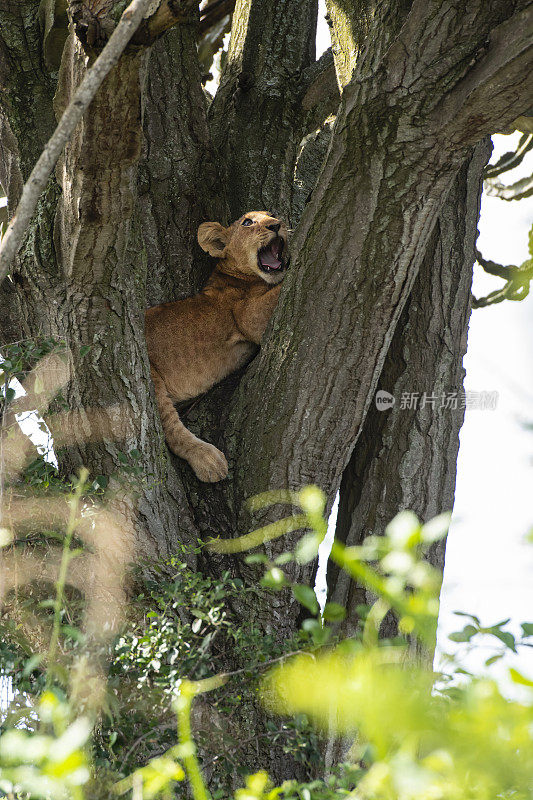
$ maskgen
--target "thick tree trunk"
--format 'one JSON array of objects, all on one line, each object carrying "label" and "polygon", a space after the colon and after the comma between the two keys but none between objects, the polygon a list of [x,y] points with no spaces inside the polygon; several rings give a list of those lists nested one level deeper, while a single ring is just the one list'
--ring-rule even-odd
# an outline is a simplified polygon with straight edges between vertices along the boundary
[{"label": "thick tree trunk", "polygon": [[[339,96],[328,81],[332,57],[314,63],[316,1],[239,0],[230,50],[218,95],[207,113],[195,56],[194,26],[188,21],[155,45],[146,66],[143,52],[128,52],[110,75],[71,142],[39,208],[10,280],[2,286],[2,339],[46,333],[67,341],[75,368],[66,395],[75,424],[60,460],[65,471],[82,464],[115,478],[115,503],[134,521],[138,555],[166,556],[180,543],[211,535],[230,537],[254,524],[242,511],[244,499],[258,491],[319,483],[332,501],[357,440],[362,437],[350,468],[367,481],[351,506],[344,491],[341,519],[349,536],[357,536],[370,519],[380,527],[396,503],[413,502],[423,515],[451,500],[453,466],[449,471],[434,441],[447,442],[447,459],[455,458],[458,420],[426,418],[430,453],[419,453],[416,427],[394,413],[364,425],[380,374],[394,392],[411,373],[397,365],[410,354],[407,335],[430,324],[430,341],[439,347],[440,373],[417,351],[415,358],[430,379],[421,391],[459,380],[462,339],[449,336],[447,324],[463,331],[468,311],[466,267],[475,225],[442,210],[451,187],[462,181],[474,192],[473,166],[467,179],[460,171],[474,143],[524,110],[529,105],[525,85],[531,60],[526,48],[525,1],[481,0],[460,6],[440,0],[416,0],[399,4],[344,2],[332,5],[335,61],[344,93],[330,143],[328,129],[301,142],[335,107]],[[187,425],[227,448],[231,477],[218,486],[202,486],[182,462],[169,460],[154,409],[142,330],[145,305],[186,295],[201,283],[211,265],[195,250],[196,225],[207,217],[234,217],[251,207],[264,207],[298,221],[326,148],[328,157],[292,242],[292,268],[262,351],[244,375],[235,375],[187,413]],[[44,62],[36,0],[0,0],[0,78],[3,85],[1,175],[13,211],[21,184],[55,125],[52,103],[58,76]],[[260,593],[235,605],[235,616],[282,643],[294,633],[301,609],[287,593]],[[401,480],[380,472],[374,435],[378,425],[400,424],[404,445],[389,456],[401,471]],[[258,768],[256,747],[242,735],[252,719],[259,735],[265,724],[258,709],[243,705],[241,719],[232,721],[243,767]],[[262,762],[276,780],[305,773],[279,743],[265,744]],[[63,103],[86,68],[82,48],[73,36],[62,56]],[[144,476],[136,497],[116,479],[122,453],[139,452]],[[201,554],[201,567],[214,577],[227,569],[249,581],[256,575],[243,559]],[[420,269],[428,271],[401,323],[385,373],[386,355]],[[436,480],[416,483],[416,465],[431,457]],[[437,247],[454,247],[453,271],[448,272]],[[295,580],[310,581],[314,566],[291,570]],[[379,429],[380,452],[388,446],[388,429]],[[383,484],[391,481],[395,491],[383,502]],[[266,547],[273,554],[291,545],[286,541]],[[438,302],[444,311],[439,319],[429,313]],[[437,328],[454,353],[442,349]]]},{"label": "thick tree trunk", "polygon": [[[138,225],[134,224],[137,171],[141,142],[141,84],[143,56],[125,56],[106,81],[77,130],[44,196],[10,278],[2,286],[1,330],[4,342],[42,335],[66,342],[72,357],[72,377],[65,393],[71,416],[55,439],[61,470],[68,475],[82,465],[88,465],[92,474],[118,478],[114,503],[133,525],[136,533],[131,556],[165,556],[172,552],[177,541],[196,541],[197,534],[179,480],[170,465],[153,402],[146,352],[142,334],[144,325],[146,262]],[[38,57],[41,32],[36,14],[27,12],[17,17],[9,7],[2,18],[2,34],[8,30],[13,44],[1,64],[5,90],[3,112],[5,136],[2,180],[8,189],[9,209],[14,210],[22,184],[56,122],[52,102],[57,84],[57,74],[51,77]],[[21,129],[26,107],[16,102],[21,89],[7,67],[14,60],[29,66],[18,79],[25,88],[26,74],[50,87],[44,102],[44,89],[35,90],[44,108],[38,137],[21,139],[29,154],[23,158],[13,132]],[[61,86],[55,101],[58,114],[84,73],[86,58],[72,35],[63,54]],[[131,492],[122,470],[124,453],[131,466],[142,464],[145,480]],[[14,16],[18,26],[16,37],[11,26]],[[127,455],[132,451],[141,454],[134,460]],[[32,57],[42,66],[33,70]],[[8,46],[2,36],[3,54]]]},{"label": "thick tree trunk", "polygon": [[[237,508],[243,498],[265,488],[292,487],[316,481],[332,499],[360,431],[398,320],[428,246],[438,214],[467,150],[449,139],[454,125],[458,136],[467,136],[462,115],[449,119],[444,105],[438,118],[439,102],[452,96],[454,85],[462,89],[466,58],[479,58],[492,27],[504,22],[513,10],[497,3],[453,11],[449,27],[436,27],[440,16],[451,12],[440,4],[431,8],[415,3],[402,30],[403,38],[413,44],[413,56],[406,56],[402,40],[383,50],[378,15],[352,82],[345,89],[325,167],[293,241],[294,258],[265,346],[239,386],[226,433],[235,467],[233,490]],[[507,95],[501,101],[496,114],[510,118],[516,113],[517,103]],[[414,46],[415,38],[431,37],[432,48],[425,51]],[[446,57],[434,62],[434,53],[446,50]],[[485,117],[478,133],[493,123]],[[405,70],[409,71],[409,89],[406,84]]]},{"label": "thick tree trunk", "polygon": [[177,26],[156,43],[150,50],[144,94],[143,155],[139,168],[139,212],[142,223],[142,235],[147,261],[146,306],[190,295],[201,287],[212,269],[211,259],[197,246],[196,233],[200,222],[212,219],[226,220],[225,196],[219,177],[219,166],[211,140],[207,120],[207,100],[203,91],[197,53],[197,24],[190,23]]},{"label": "thick tree trunk", "polygon": [[[395,514],[404,509],[411,509],[424,521],[453,508],[459,433],[464,414],[463,373],[462,360],[465,352],[471,297],[471,286],[483,170],[490,152],[488,145],[482,142],[465,162],[452,185],[440,214],[407,305],[400,319],[378,383],[378,389],[390,392],[396,403],[385,411],[371,404],[358,442],[342,478],[336,536],[350,546],[360,544],[368,534],[380,535]],[[357,625],[356,606],[369,601],[369,593],[352,582],[332,564],[328,572],[329,595],[349,610],[342,628],[345,635],[352,635]],[[434,545],[429,555],[431,563],[442,572],[444,565],[445,539]],[[395,630],[382,630],[385,635],[393,634]]]},{"label": "thick tree trunk", "polygon": [[[135,544],[139,556],[165,556],[172,550],[173,529],[180,519],[161,488],[167,473],[167,460],[162,439],[155,435],[153,402],[147,381],[148,368],[145,343],[138,333],[143,327],[146,264],[141,247],[131,248],[138,162],[141,145],[141,98],[140,85],[143,55],[124,55],[106,79],[58,165],[57,173],[62,192],[56,214],[56,245],[60,258],[66,301],[60,311],[62,328],[72,355],[72,377],[65,396],[77,424],[70,426],[68,446],[61,455],[62,467],[73,470],[90,463],[92,474],[114,475],[120,462],[119,453],[139,452],[154,479],[141,492],[141,497],[134,500],[127,485],[120,492],[124,511],[135,523],[138,533]],[[64,53],[56,102],[59,115],[80,81],[86,69],[86,58],[75,36],[70,36]]]},{"label": "thick tree trunk", "polygon": [[[368,535],[382,535],[388,523],[402,509],[411,509],[424,522],[453,507],[460,430],[464,416],[463,370],[462,360],[466,350],[468,322],[470,317],[472,276],[482,184],[482,173],[491,151],[489,142],[482,142],[467,158],[451,187],[437,222],[410,297],[397,326],[378,384],[378,391],[386,391],[396,400],[393,406],[379,409],[373,402],[366,417],[362,432],[342,478],[335,537],[349,546],[359,546]],[[376,598],[366,588],[355,583],[333,563],[328,566],[328,598],[346,607],[347,615],[339,627],[339,634],[344,637],[354,636],[358,627],[358,605],[372,605]],[[345,760],[352,742],[331,736],[326,753],[327,769]],[[428,554],[428,561],[443,574],[446,539],[433,544]],[[388,614],[381,625],[381,635],[391,638],[398,634],[394,614]],[[418,654],[431,664],[433,650]]]}]

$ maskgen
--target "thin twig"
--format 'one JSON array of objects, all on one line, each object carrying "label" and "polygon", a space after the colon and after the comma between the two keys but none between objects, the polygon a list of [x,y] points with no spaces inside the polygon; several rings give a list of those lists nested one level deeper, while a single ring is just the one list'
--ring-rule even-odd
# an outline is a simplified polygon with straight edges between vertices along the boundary
[{"label": "thin twig", "polygon": [[70,138],[108,73],[117,62],[150,6],[152,0],[132,0],[123,13],[119,22],[106,45],[92,67],[87,72],[70,103],[63,114],[55,131],[45,147],[23,189],[21,198],[0,246],[0,283],[4,279],[19,248],[36,208],[39,199],[63,149]]},{"label": "thin twig", "polygon": [[484,259],[480,252],[476,250],[476,259],[479,264],[488,273],[503,279],[507,282],[503,287],[492,292],[485,297],[479,298],[472,296],[472,307],[476,309],[499,303],[507,300],[519,301],[525,298],[529,293],[530,283],[533,279],[533,259],[529,259],[520,266],[512,265],[504,266],[490,260]]},{"label": "thin twig", "polygon": [[219,673],[216,677],[224,680],[252,670],[262,670],[274,664],[284,661],[297,655],[306,655],[314,659],[313,653],[299,649],[297,650],[288,652],[280,656],[258,664],[254,664],[252,669],[250,666],[231,671]]}]

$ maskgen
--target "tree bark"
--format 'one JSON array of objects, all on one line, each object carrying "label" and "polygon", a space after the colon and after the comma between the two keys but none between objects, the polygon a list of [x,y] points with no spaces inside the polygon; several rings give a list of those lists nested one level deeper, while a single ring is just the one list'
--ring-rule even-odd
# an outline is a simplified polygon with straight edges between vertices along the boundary
[{"label": "tree bark", "polygon": [[[186,21],[154,45],[147,63],[141,42],[120,60],[80,125],[45,193],[9,282],[2,287],[2,339],[45,333],[68,341],[75,371],[65,395],[75,420],[69,445],[59,456],[66,473],[81,464],[115,478],[115,503],[135,524],[137,557],[170,555],[178,545],[214,534],[230,538],[255,524],[242,510],[244,499],[262,490],[319,483],[331,504],[356,444],[358,448],[342,486],[352,486],[351,471],[367,481],[353,496],[344,490],[340,526],[355,537],[368,524],[383,525],[397,503],[411,502],[423,515],[451,500],[458,420],[426,415],[408,423],[397,411],[364,424],[380,375],[395,392],[414,373],[402,361],[413,358],[426,372],[423,391],[459,381],[462,340],[448,329],[465,330],[468,257],[476,225],[471,211],[466,224],[445,201],[466,185],[470,199],[475,193],[474,164],[464,173],[474,143],[518,116],[529,104],[525,83],[532,58],[525,44],[525,1],[479,0],[466,4],[428,0],[396,4],[343,2],[336,5],[344,23],[333,14],[334,54],[343,95],[334,128],[313,132],[337,106],[338,95],[328,78],[332,56],[314,63],[316,1],[240,0],[236,7],[230,51],[218,94],[207,112],[195,52],[194,21]],[[299,224],[291,242],[292,265],[265,342],[253,364],[217,388],[186,412],[187,425],[227,450],[231,477],[220,485],[202,486],[183,463],[168,457],[154,408],[143,336],[144,306],[185,295],[197,288],[211,267],[194,245],[198,221],[211,217],[226,221],[255,206],[276,212]],[[0,71],[3,124],[1,177],[12,209],[18,191],[55,124],[52,102],[58,76],[44,65],[36,0],[0,1]],[[234,617],[281,643],[297,629],[301,609],[288,593],[257,592],[235,603]],[[87,67],[81,43],[72,35],[61,59],[63,104]],[[262,763],[277,781],[307,773],[276,743],[266,745]],[[241,736],[251,721],[261,733],[265,722],[257,708],[247,705],[235,723],[244,767],[257,768],[257,750]],[[200,567],[214,577],[226,570],[249,581],[258,575],[244,560],[201,553]],[[136,498],[116,476],[122,454],[138,451],[144,475]],[[400,425],[403,445],[390,453],[400,477],[384,474],[377,455],[391,445],[389,426]],[[439,350],[440,373],[408,339],[429,325],[425,338]],[[292,579],[309,583],[315,567],[289,568]],[[418,465],[432,459],[434,479],[416,480]],[[266,547],[271,556],[291,546],[290,538]],[[424,425],[430,440],[422,453],[416,424]],[[453,272],[438,248],[453,248]],[[422,268],[410,307],[396,327]],[[436,442],[447,442],[446,455],[437,452]],[[383,367],[397,329],[389,365]],[[384,485],[395,487],[384,502]],[[288,512],[276,507],[269,518]],[[441,317],[430,314],[440,302]]]},{"label": "tree bark", "polygon": [[[65,394],[72,417],[70,424],[63,419],[62,441],[65,446],[57,453],[62,472],[68,476],[81,465],[89,465],[93,477],[100,474],[117,478],[114,504],[135,527],[132,558],[167,556],[179,541],[196,541],[197,530],[192,522],[179,480],[170,465],[153,402],[144,340],[139,335],[144,323],[146,263],[138,230],[133,217],[141,139],[141,78],[143,57],[139,54],[124,56],[107,79],[75,133],[42,200],[12,274],[2,287],[2,331],[7,340],[45,335],[66,342],[72,355],[72,377]],[[63,53],[61,83],[56,99],[58,114],[84,73],[87,58],[72,34]],[[5,139],[9,147],[3,173],[11,176],[9,206],[13,210],[22,181],[32,166],[31,157],[22,159],[14,136]],[[28,41],[40,49],[38,22],[26,12],[15,42],[18,49],[9,55],[31,65]],[[6,82],[8,102],[3,107],[5,125],[11,131],[20,129],[24,109],[15,102],[18,84]],[[124,454],[132,467],[131,451],[138,452],[146,478],[133,494],[121,471]],[[55,117],[49,119],[33,149],[36,153],[54,125]],[[58,87],[43,69],[36,77]],[[1,30],[9,29],[10,16],[6,13]],[[52,113],[53,90],[46,95]],[[26,29],[30,17],[35,27]]]},{"label": "tree bark", "polygon": [[302,112],[302,96],[307,88],[305,71],[315,62],[317,0],[260,0],[239,0],[236,5],[230,45],[226,64],[211,111],[211,117],[214,141],[225,168],[223,179],[231,188],[228,199],[231,219],[235,219],[248,210],[269,210],[284,217],[290,222],[293,173],[298,147],[304,132],[305,116]]},{"label": "tree bark", "polygon": [[196,233],[200,223],[207,220],[226,220],[228,216],[219,176],[219,169],[207,122],[207,100],[203,91],[197,53],[197,23],[178,25],[155,44],[149,54],[144,99],[143,128],[144,140],[143,155],[139,168],[139,212],[142,224],[142,235],[147,262],[146,306],[169,301],[192,294],[201,287],[212,269],[211,261],[197,244]]},{"label": "tree bark", "polygon": [[[342,478],[336,536],[348,545],[358,545],[368,534],[381,535],[389,521],[399,510],[410,509],[424,522],[453,507],[459,435],[464,416],[463,371],[462,360],[465,352],[471,304],[471,287],[483,171],[491,149],[483,141],[466,160],[452,185],[440,214],[407,305],[400,319],[378,383],[378,389],[388,391],[397,401],[389,410],[379,410],[375,404],[371,405],[360,437]],[[348,614],[342,628],[344,634],[352,636],[357,625],[356,606],[369,602],[369,592],[348,580],[332,563],[327,573],[331,598],[347,607]],[[444,566],[445,539],[432,546],[428,559],[441,573]],[[395,624],[390,620],[390,627],[383,630],[384,635],[395,635]]]},{"label": "tree bark", "polygon": [[[513,13],[511,7],[500,4],[469,5],[468,10],[446,9],[440,4],[426,30],[421,22],[418,37],[432,37],[433,47],[425,56],[421,51],[407,61],[412,90],[405,87],[400,69],[390,63],[393,48],[397,57],[401,45],[381,51],[379,29],[372,32],[352,82],[345,88],[327,160],[292,244],[295,255],[267,340],[239,388],[226,434],[233,435],[229,451],[236,463],[234,491],[238,500],[265,487],[293,487],[315,481],[327,491],[331,501],[359,434],[398,319],[413,284],[443,201],[467,152],[439,134],[439,128],[425,128],[426,115],[433,117],[440,100],[462,85],[466,58],[480,58],[491,29]],[[451,27],[435,28],[437,19],[445,11],[454,18]],[[506,116],[513,116],[518,102],[507,98]],[[434,52],[446,49],[446,58],[433,65]]]}]

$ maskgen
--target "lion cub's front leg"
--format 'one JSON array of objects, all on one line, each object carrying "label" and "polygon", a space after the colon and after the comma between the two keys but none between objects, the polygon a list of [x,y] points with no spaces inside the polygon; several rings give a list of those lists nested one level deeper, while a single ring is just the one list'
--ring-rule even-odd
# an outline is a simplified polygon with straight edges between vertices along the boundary
[{"label": "lion cub's front leg", "polygon": [[187,429],[181,420],[163,381],[156,371],[152,370],[156,399],[165,436],[169,447],[175,454],[187,461],[199,479],[204,482],[216,482],[225,478],[228,473],[228,466],[227,461],[223,453],[213,445],[200,439]]},{"label": "lion cub's front leg", "polygon": [[217,448],[211,444],[196,437],[196,444],[188,451],[182,454],[176,453],[186,459],[200,481],[207,482],[217,482],[227,477],[228,473],[228,464],[225,455]]}]

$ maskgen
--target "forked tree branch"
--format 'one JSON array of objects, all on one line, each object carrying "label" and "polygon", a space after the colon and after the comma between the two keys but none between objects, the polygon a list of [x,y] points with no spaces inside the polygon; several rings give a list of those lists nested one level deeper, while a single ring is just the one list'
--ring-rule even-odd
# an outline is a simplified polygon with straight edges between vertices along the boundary
[{"label": "forked tree branch", "polygon": [[62,151],[90,104],[107,75],[118,60],[151,5],[152,0],[132,0],[123,13],[121,18],[104,49],[85,76],[61,118],[57,127],[44,149],[23,188],[21,199],[0,246],[0,283],[4,279],[14,258],[18,251],[42,193]]}]

